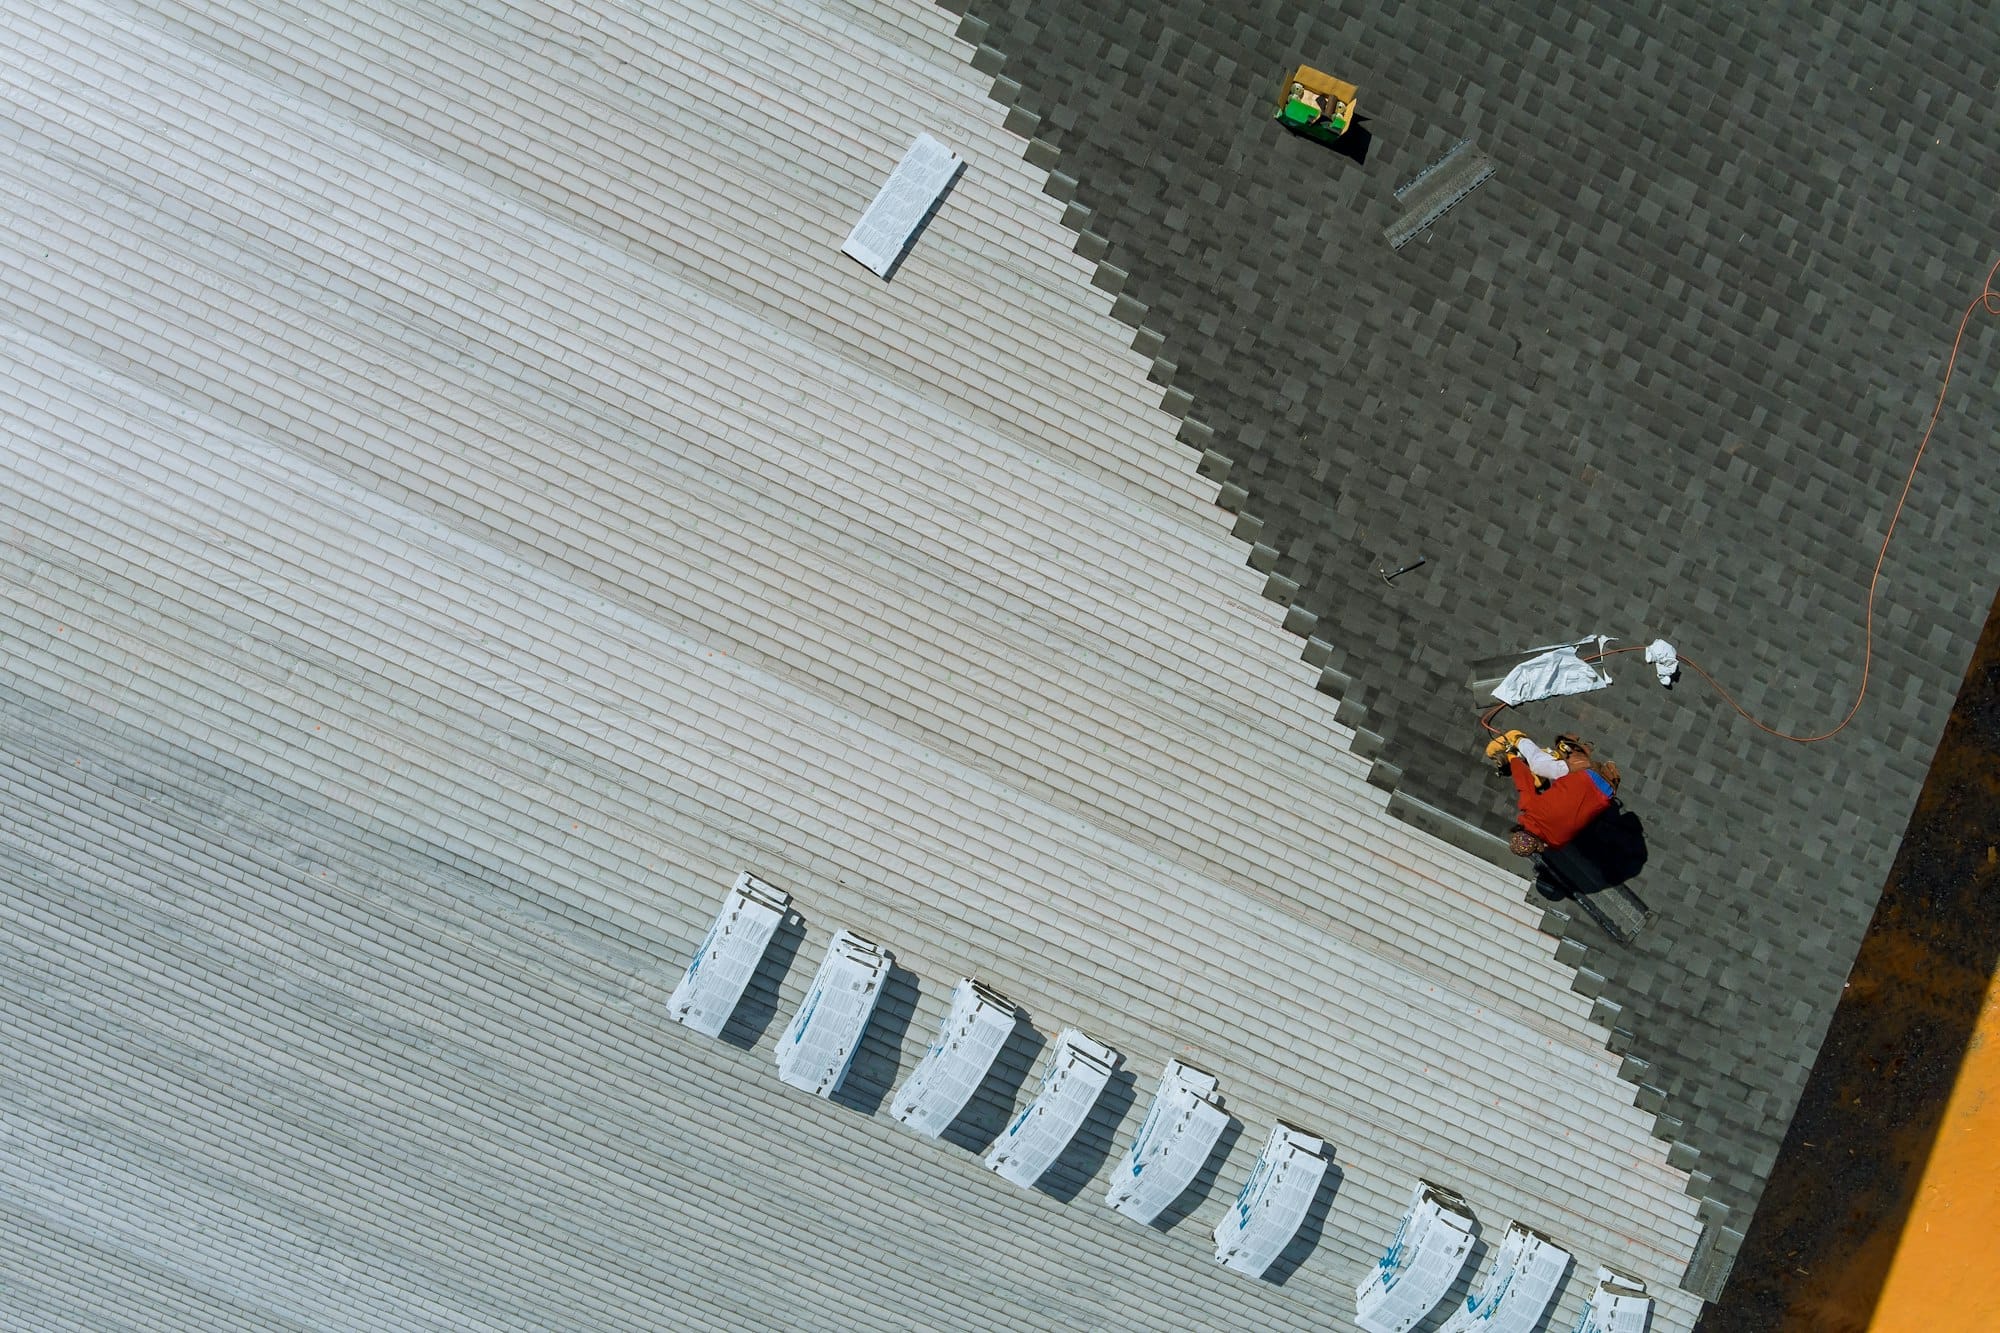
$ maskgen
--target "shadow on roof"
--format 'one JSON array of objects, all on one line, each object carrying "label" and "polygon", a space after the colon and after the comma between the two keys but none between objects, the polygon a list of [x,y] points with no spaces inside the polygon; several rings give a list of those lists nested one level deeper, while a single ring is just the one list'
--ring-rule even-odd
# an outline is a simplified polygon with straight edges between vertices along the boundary
[{"label": "shadow on roof", "polygon": [[1048,1043],[1025,1019],[1018,1021],[987,1074],[957,1118],[940,1136],[940,1140],[983,1158],[1012,1119],[1023,1086]]},{"label": "shadow on roof", "polygon": [[796,912],[786,912],[740,1000],[719,1038],[732,1046],[747,1050],[754,1048],[777,1014],[781,988],[807,933],[803,920]]},{"label": "shadow on roof", "polygon": [[1150,1223],[1157,1231],[1167,1231],[1205,1204],[1230,1154],[1243,1132],[1243,1121],[1232,1116],[1215,1143],[1207,1160],[1187,1189]]},{"label": "shadow on roof", "polygon": [[1262,1280],[1280,1286],[1309,1258],[1316,1248],[1335,1197],[1344,1179],[1344,1174],[1338,1164],[1329,1164],[1311,1204],[1298,1230],[1286,1247],[1262,1275]]},{"label": "shadow on roof", "polygon": [[896,1080],[903,1040],[915,1011],[919,993],[919,981],[916,974],[892,963],[883,981],[883,991],[843,1081],[828,1100],[871,1117],[880,1110]]},{"label": "shadow on roof", "polygon": [[1093,1107],[1090,1115],[1065,1147],[1063,1152],[1036,1183],[1035,1188],[1064,1203],[1074,1200],[1089,1184],[1110,1157],[1116,1131],[1135,1102],[1135,1076],[1128,1070],[1120,1069],[1112,1076]]}]

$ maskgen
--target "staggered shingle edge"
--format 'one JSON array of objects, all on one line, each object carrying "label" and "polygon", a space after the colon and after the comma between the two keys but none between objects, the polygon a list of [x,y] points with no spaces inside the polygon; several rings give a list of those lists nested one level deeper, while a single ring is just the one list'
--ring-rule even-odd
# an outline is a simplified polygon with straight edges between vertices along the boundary
[{"label": "staggered shingle edge", "polygon": [[[1337,720],[1354,731],[1349,750],[1370,763],[1368,782],[1389,793],[1388,813],[1419,830],[1501,868],[1520,873],[1524,862],[1510,852],[1505,839],[1398,789],[1404,770],[1382,754],[1384,738],[1368,729],[1369,709],[1336,644],[1317,635],[1319,616],[1295,603],[1301,585],[1274,571],[1280,551],[1259,541],[1265,523],[1250,510],[1250,489],[1229,480],[1236,461],[1215,447],[1216,431],[1198,415],[1194,395],[1173,386],[1177,368],[1166,334],[1146,322],[1150,307],[1122,292],[1130,273],[1106,261],[1110,239],[1095,229],[1096,213],[1076,200],[1077,179],[1060,171],[1060,148],[1036,136],[1043,117],[1022,103],[1023,85],[1004,75],[1007,55],[986,42],[990,24],[970,12],[974,0],[933,0],[942,9],[961,18],[955,35],[972,48],[968,60],[975,70],[995,77],[988,96],[1008,110],[1002,126],[1024,142],[1023,159],[1049,174],[1043,191],[1067,205],[1060,221],[1076,235],[1075,252],[1097,264],[1092,284],[1116,297],[1111,316],[1134,329],[1132,349],[1152,361],[1148,378],[1164,390],[1159,409],[1178,421],[1177,438],[1196,455],[1196,473],[1218,484],[1215,505],[1237,516],[1232,534],[1250,548],[1246,565],[1268,575],[1263,595],[1285,609],[1282,628],[1304,642],[1300,660],[1319,671],[1313,687],[1339,701]],[[1707,1192],[1713,1178],[1699,1170],[1702,1149],[1684,1136],[1684,1121],[1665,1112],[1664,1093],[1645,1082],[1646,1062],[1626,1059],[1619,1076],[1635,1087],[1634,1104],[1655,1113],[1654,1135],[1668,1145],[1667,1161],[1690,1174],[1688,1192],[1700,1201],[1701,1237],[1683,1279],[1684,1288],[1710,1301],[1720,1295],[1749,1221]],[[1539,927],[1556,941],[1555,958],[1575,970],[1572,989],[1595,1000],[1590,1019],[1606,1031],[1605,1048],[1622,1055],[1634,1040],[1619,1005],[1598,995],[1605,978],[1587,966],[1593,952],[1574,915],[1542,900],[1530,887],[1524,901],[1543,908]]]},{"label": "staggered shingle edge", "polygon": [[[1147,1225],[1185,1193],[1235,1115],[1223,1109],[1215,1078],[1170,1057],[1144,1119],[1125,1150],[1131,1174],[1121,1171],[1103,1203]],[[1323,1139],[1278,1116],[1247,1182],[1212,1229],[1216,1261],[1249,1277],[1262,1277],[1290,1245],[1318,1196],[1334,1154]],[[805,929],[805,914],[789,895],[742,871],[682,975],[669,1016],[699,1035],[720,1040],[780,921]],[[969,978],[958,981],[937,1042],[897,1088],[891,1115],[932,1140],[942,1137],[989,1075],[1000,1047],[1026,1019],[1012,1001]],[[1054,1035],[1039,1095],[1010,1124],[983,1163],[1021,1189],[1034,1187],[1082,1127],[1124,1057],[1072,1025]],[[815,1065],[803,1080],[786,1067],[797,1055],[793,1043],[822,1008],[821,983],[817,977],[776,1046],[780,1081],[833,1101],[884,993],[875,984],[893,971],[892,950],[836,928],[820,971],[858,960],[879,969],[847,1007],[832,1066]],[[1509,1224],[1498,1261],[1480,1291],[1450,1323],[1455,1329],[1483,1304],[1482,1320],[1493,1316],[1516,1282],[1521,1249],[1541,1255],[1522,1302],[1536,1319],[1549,1309],[1568,1273],[1573,1255],[1517,1219]],[[1430,1318],[1452,1283],[1468,1281],[1484,1267],[1474,1255],[1471,1229],[1431,1269],[1435,1284],[1394,1320],[1369,1305],[1393,1284],[1390,1257],[1404,1252],[1401,1228],[1366,1285],[1356,1291],[1356,1320],[1365,1328],[1401,1327]],[[1178,1090],[1191,1108],[1206,1108],[1208,1121],[1167,1188],[1147,1205],[1133,1206],[1140,1161],[1166,1166],[1145,1149],[1155,1117]],[[983,1007],[989,1014],[985,1042],[928,1120],[915,1110],[926,1096],[925,1072],[970,1029],[964,1025]],[[707,1007],[682,1005],[683,994],[694,1000],[718,940],[728,936],[746,906],[759,920],[742,934],[747,943],[726,959],[732,968]],[[1032,1123],[1038,1108],[1068,1100],[1067,1110],[1032,1150],[1012,1147],[1007,1138]],[[1475,1215],[1463,1197],[1418,1179],[1411,1206],[1413,1215],[1428,1199],[1449,1198],[1468,1227],[1476,1227]],[[1620,1074],[1631,1082],[1644,1073],[1644,1062],[1628,1058]],[[1082,1068],[1078,1095],[1056,1092]],[[1644,1301],[1643,1287],[1633,1286],[1634,1299]],[[1600,1287],[1612,1270],[1600,1269]],[[1411,1296],[1414,1282],[1398,1293]]]}]

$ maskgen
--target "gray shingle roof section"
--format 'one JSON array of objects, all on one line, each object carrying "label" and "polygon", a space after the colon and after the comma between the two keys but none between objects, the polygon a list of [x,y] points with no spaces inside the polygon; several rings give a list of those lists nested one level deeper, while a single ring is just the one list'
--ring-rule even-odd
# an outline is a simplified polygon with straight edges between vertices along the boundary
[{"label": "gray shingle roof section", "polygon": [[[15,149],[0,163],[0,511],[0,642],[1,911],[0,1218],[0,1328],[170,1328],[1321,1327],[1340,1320],[1420,1173],[1463,1189],[1491,1230],[1518,1216],[1655,1287],[1660,1331],[1687,1328],[1694,1302],[1673,1288],[1696,1237],[1695,1205],[1508,875],[1395,821],[1247,570],[1112,311],[938,11],[752,4],[696,10],[671,29],[634,10],[503,17],[401,6],[83,5],[56,16],[7,0],[0,62]],[[884,1108],[964,975],[1017,999],[1039,1034],[1081,1025],[1127,1059],[1071,1154],[1032,1192],[994,1178],[958,1134],[917,1141]],[[1102,1204],[1108,1167],[1138,1128],[1135,1082],[1173,1056],[1213,1073],[1242,1125],[1286,1119],[1327,1135],[1340,1179],[1270,1284],[1217,1269],[1205,1226],[1242,1184],[1257,1144],[1237,1142],[1172,1230],[1139,1229]],[[889,946],[901,966],[833,1105],[781,1086],[768,1047],[838,926]],[[720,1042],[672,1024],[665,1004],[728,883],[748,868],[790,894],[804,918]],[[838,241],[917,128],[935,131],[973,164],[889,286],[838,256]],[[745,117],[765,89],[810,88],[812,116]]]},{"label": "gray shingle roof section", "polygon": [[[1822,3],[1800,10],[1679,3],[1621,7],[1504,3],[1076,6],[1041,0],[950,0],[1036,159],[1064,175],[1080,252],[1115,269],[1160,358],[1156,371],[1261,567],[1294,592],[1293,619],[1355,723],[1375,734],[1396,796],[1497,831],[1512,805],[1473,762],[1468,666],[1491,655],[1601,630],[1639,644],[1662,633],[1719,675],[1752,712],[1786,731],[1818,731],[1838,720],[1860,681],[1862,599],[1889,512],[1929,413],[1958,316],[1993,260],[1991,183],[2000,172],[2000,123],[1985,112],[1997,73],[1990,8]],[[1627,950],[1583,920],[1550,923],[1594,977],[1662,1128],[1699,1160],[1698,1186],[1741,1227],[1762,1187],[1883,881],[2000,571],[1986,516],[2000,503],[1991,379],[2000,333],[1985,319],[1966,338],[1952,399],[1885,566],[1867,707],[1837,743],[1803,751],[1756,735],[1692,677],[1663,695],[1634,657],[1612,691],[1516,717],[1518,725],[1589,734],[1620,760],[1654,855],[1639,888],[1657,921]],[[1302,60],[1359,83],[1363,162],[1290,137],[1267,119],[1279,77]],[[1399,185],[1468,134],[1499,164],[1496,175],[1400,253],[1379,240]],[[1421,556],[1426,567],[1386,588],[1375,573]]]}]

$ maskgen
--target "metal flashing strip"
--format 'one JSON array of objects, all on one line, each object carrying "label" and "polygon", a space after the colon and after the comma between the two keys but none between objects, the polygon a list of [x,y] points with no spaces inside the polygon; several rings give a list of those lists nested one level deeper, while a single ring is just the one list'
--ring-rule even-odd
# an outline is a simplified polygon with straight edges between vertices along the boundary
[{"label": "metal flashing strip", "polygon": [[1492,159],[1476,148],[1470,138],[1459,141],[1439,159],[1395,191],[1395,198],[1406,210],[1384,229],[1392,248],[1398,250],[1425,230],[1452,207],[1493,174],[1496,168]]}]

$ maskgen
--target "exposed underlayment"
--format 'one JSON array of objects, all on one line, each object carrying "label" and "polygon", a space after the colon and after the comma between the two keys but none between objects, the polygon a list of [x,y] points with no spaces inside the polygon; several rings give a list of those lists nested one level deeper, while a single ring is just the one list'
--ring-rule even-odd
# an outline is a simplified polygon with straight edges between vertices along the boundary
[{"label": "exposed underlayment", "polygon": [[[1032,160],[1071,205],[1065,217],[1156,361],[1152,373],[1258,569],[1348,722],[1364,730],[1395,811],[1497,857],[1512,803],[1479,765],[1470,666],[1498,655],[1602,631],[1632,648],[1665,635],[1776,729],[1809,735],[1838,723],[1862,679],[1864,597],[1886,525],[1936,395],[1957,320],[1996,258],[1992,182],[2000,176],[2000,122],[1986,112],[1997,69],[1986,6],[1432,3],[1071,5],[1049,0],[946,0]],[[1574,911],[1548,918],[1677,1160],[1691,1167],[1708,1229],[1688,1283],[1711,1296],[1726,1277],[1885,877],[2000,570],[1987,516],[2000,505],[1997,321],[1981,321],[1965,341],[1954,399],[1916,481],[1882,575],[1866,707],[1835,743],[1799,748],[1758,733],[1690,672],[1669,695],[1635,657],[1613,660],[1614,689],[1509,716],[1536,735],[1579,730],[1620,762],[1652,853],[1637,890],[1654,919],[1628,949]],[[1270,120],[1281,80],[1302,61],[1359,86],[1357,122],[1338,149],[1295,138]],[[1470,136],[1498,170],[1400,251],[1382,238],[1406,218],[1395,188]],[[1423,557],[1422,568],[1389,584],[1380,575]]]},{"label": "exposed underlayment", "polygon": [[[1512,874],[1397,820],[1200,479],[1123,325],[941,11],[913,5],[550,6],[5,3],[0,211],[0,790],[0,1043],[0,1328],[42,1329],[1339,1328],[1421,1175],[1460,1193],[1492,1246],[1518,1220],[1575,1253],[1552,1326],[1572,1326],[1601,1262],[1646,1281],[1656,1333],[1684,1333],[1698,1302],[1676,1287],[1699,1236],[1696,1203]],[[1170,1057],[1211,1075],[1235,1123],[1194,1188],[1149,1229],[1104,1204],[1109,1177]],[[885,945],[897,961],[852,1073],[830,1101],[781,1083],[771,1047],[837,929]],[[971,1114],[934,1142],[896,1122],[889,1105],[964,976],[1018,1001],[1027,1023]],[[719,1041],[671,1022],[666,1003],[730,883],[750,870],[793,901],[766,971]],[[1260,1280],[1219,1267],[1210,1235],[1277,1119],[1326,1140],[1334,1160],[1294,1242]],[[1068,1026],[1123,1056],[1079,1139],[1035,1190],[1006,1182],[980,1160]],[[911,140],[930,131],[968,165],[890,283],[840,255],[841,240]]]}]

